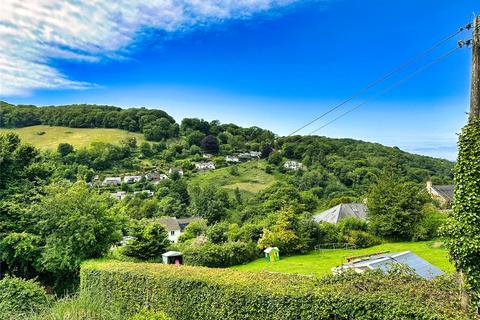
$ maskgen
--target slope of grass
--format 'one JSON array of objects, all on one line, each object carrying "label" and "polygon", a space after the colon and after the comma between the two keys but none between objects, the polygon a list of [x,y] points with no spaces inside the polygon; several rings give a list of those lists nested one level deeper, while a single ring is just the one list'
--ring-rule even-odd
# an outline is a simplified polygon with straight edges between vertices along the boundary
[{"label": "slope of grass", "polygon": [[407,242],[387,243],[364,249],[350,250],[340,249],[336,249],[313,251],[307,254],[287,257],[281,257],[280,261],[272,263],[268,263],[262,258],[244,265],[231,267],[237,270],[259,272],[263,271],[313,275],[320,276],[330,274],[332,268],[346,262],[346,257],[351,256],[373,253],[382,251],[399,252],[409,250],[441,269],[449,274],[454,271],[453,265],[449,262],[446,250],[440,246],[438,242],[430,241],[425,242]]},{"label": "slope of grass", "polygon": [[[0,133],[12,131],[17,133],[24,142],[30,143],[41,149],[56,149],[59,143],[71,143],[75,148],[87,147],[93,142],[101,142],[116,143],[128,137],[135,137],[139,143],[145,140],[142,134],[130,132],[118,129],[81,128],[56,127],[52,126],[38,125],[29,127],[10,129],[0,129]],[[38,134],[43,132],[45,134]]]},{"label": "slope of grass", "polygon": [[266,188],[274,183],[277,179],[281,178],[274,174],[268,174],[265,172],[266,162],[262,160],[255,160],[236,165],[238,169],[238,175],[232,175],[230,172],[230,167],[221,168],[196,174],[192,179],[192,182],[203,187],[212,184],[230,190],[234,190],[238,187],[240,191],[251,194],[256,193]]}]

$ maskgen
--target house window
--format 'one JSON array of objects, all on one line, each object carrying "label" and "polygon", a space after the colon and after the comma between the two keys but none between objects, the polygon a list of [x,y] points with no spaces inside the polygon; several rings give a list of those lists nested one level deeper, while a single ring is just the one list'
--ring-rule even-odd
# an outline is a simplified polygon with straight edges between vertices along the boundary
[{"label": "house window", "polygon": [[176,235],[175,234],[175,231],[171,231],[170,234],[172,236]]}]

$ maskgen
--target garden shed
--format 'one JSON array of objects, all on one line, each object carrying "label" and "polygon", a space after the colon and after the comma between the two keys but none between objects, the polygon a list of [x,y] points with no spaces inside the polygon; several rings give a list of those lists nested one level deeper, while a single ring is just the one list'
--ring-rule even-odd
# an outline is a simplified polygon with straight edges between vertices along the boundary
[{"label": "garden shed", "polygon": [[173,251],[169,251],[163,254],[162,255],[162,260],[164,264],[172,264],[179,265],[183,263],[183,255],[181,252]]},{"label": "garden shed", "polygon": [[279,250],[277,247],[269,247],[264,250],[265,256],[266,261],[269,262],[280,261]]}]

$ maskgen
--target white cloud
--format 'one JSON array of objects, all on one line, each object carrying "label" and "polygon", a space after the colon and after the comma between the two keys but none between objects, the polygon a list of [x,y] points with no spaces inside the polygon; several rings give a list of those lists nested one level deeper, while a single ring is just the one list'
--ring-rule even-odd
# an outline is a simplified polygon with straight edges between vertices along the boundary
[{"label": "white cloud", "polygon": [[16,0],[1,0],[0,8],[0,96],[23,95],[35,89],[48,88],[66,88],[81,89],[90,87],[94,84],[71,80],[48,63],[54,58],[82,60],[92,62],[107,58],[112,59],[127,55],[129,45],[142,36],[142,31],[151,28],[171,33],[187,31],[192,28],[203,27],[230,19],[246,19],[256,14],[265,12],[288,5],[299,0],[152,0],[148,1],[130,0],[69,0],[65,1],[41,0],[30,1]]}]

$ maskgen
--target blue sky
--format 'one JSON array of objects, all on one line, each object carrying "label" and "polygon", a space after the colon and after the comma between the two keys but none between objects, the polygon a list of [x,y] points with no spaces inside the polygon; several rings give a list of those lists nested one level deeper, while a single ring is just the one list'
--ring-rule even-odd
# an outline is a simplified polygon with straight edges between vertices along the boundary
[{"label": "blue sky", "polygon": [[[96,7],[65,1],[70,6],[53,4],[23,7],[21,2],[12,1],[0,16],[0,46],[12,48],[0,55],[0,99],[10,102],[42,105],[80,103],[110,104],[125,107],[161,108],[179,120],[187,116],[267,128],[281,135],[289,133],[392,69],[469,22],[474,11],[480,13],[480,3],[474,0],[340,1],[251,0],[235,1],[183,1],[174,1],[168,6],[160,1],[134,1],[100,2]],[[469,96],[470,49],[462,49],[406,83],[321,130],[316,134],[334,137],[347,137],[377,142],[422,154],[455,159],[457,134],[465,122]],[[456,41],[469,38],[469,33],[463,33],[383,86],[391,84],[418,67],[456,47]],[[300,133],[307,134],[363,100],[358,98]]]}]

